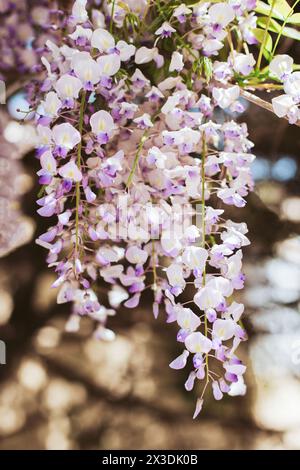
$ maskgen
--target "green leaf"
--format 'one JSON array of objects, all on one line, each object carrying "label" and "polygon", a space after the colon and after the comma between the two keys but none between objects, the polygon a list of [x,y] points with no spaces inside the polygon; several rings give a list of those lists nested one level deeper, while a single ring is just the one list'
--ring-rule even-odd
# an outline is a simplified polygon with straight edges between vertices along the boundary
[{"label": "green leaf", "polygon": [[[264,15],[268,17],[270,14],[271,8],[271,6],[262,1],[258,0],[257,3],[255,10],[256,12]],[[279,13],[273,9],[272,15],[271,15],[274,19],[275,18],[279,19],[283,21],[284,19],[284,17]]]},{"label": "green leaf", "polygon": [[[276,0],[275,4],[272,11],[272,14],[270,15],[272,7],[272,0],[268,0],[268,3],[263,2],[265,1],[258,0],[255,10],[256,12],[268,17],[268,16],[284,21],[287,19],[287,22],[293,24],[299,24],[299,18],[300,14],[298,13],[292,15],[293,11],[286,0]],[[290,18],[287,17],[290,15]]]},{"label": "green leaf", "polygon": [[274,32],[278,33],[280,32],[282,27],[276,20],[267,18],[265,17],[261,17],[263,18],[259,18],[257,22],[258,26],[259,26],[263,29],[265,28],[268,22],[269,22],[268,30]]},{"label": "green leaf", "polygon": [[[273,13],[277,14],[278,15],[277,17],[281,16],[284,19],[291,13],[292,9],[286,0],[275,0],[275,4],[273,8]],[[271,8],[273,1],[274,0],[268,0],[268,2]]]},{"label": "green leaf", "polygon": [[[282,29],[282,27],[276,20],[272,19],[271,19],[269,23],[269,27],[268,30],[275,33],[279,33],[282,35],[293,39],[300,40],[300,32],[293,28],[286,26]],[[257,23],[260,27],[264,28],[267,24],[268,18],[264,17],[258,19]]]},{"label": "green leaf", "polygon": [[292,24],[296,24],[294,25],[300,26],[300,13],[296,13],[292,15],[288,18],[287,23]]},{"label": "green leaf", "polygon": [[[265,30],[257,28],[253,29],[253,31],[256,38],[261,44],[264,39],[265,31]],[[269,52],[273,51],[272,50],[272,38],[270,34],[268,32],[267,34],[265,46],[265,49]]]},{"label": "green leaf", "polygon": [[282,34],[287,37],[294,39],[298,41],[300,41],[300,31],[297,31],[296,29],[286,26],[283,29],[283,30]]},{"label": "green leaf", "polygon": [[212,71],[213,71],[212,62],[208,57],[204,57],[203,60],[203,64],[204,74],[206,78],[206,79],[208,83],[211,79],[213,74]]},{"label": "green leaf", "polygon": [[[273,43],[271,35],[268,32],[267,34],[265,44],[263,52],[264,57],[268,60],[270,60],[271,56],[272,46],[273,48]],[[263,42],[265,35],[265,30],[257,28],[256,28],[252,30],[252,31],[257,40],[261,43]]]}]

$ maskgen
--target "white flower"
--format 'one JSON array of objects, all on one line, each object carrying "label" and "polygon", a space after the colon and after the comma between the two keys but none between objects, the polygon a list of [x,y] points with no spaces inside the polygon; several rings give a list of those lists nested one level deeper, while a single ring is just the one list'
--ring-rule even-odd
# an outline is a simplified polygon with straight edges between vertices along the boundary
[{"label": "white flower", "polygon": [[135,264],[144,264],[146,261],[148,257],[148,253],[144,250],[136,246],[132,246],[127,249],[126,254],[126,258],[130,263]]},{"label": "white flower", "polygon": [[297,103],[300,101],[300,72],[293,72],[292,74],[288,75],[284,82],[284,89],[285,93],[291,96],[295,99]]},{"label": "white flower", "polygon": [[244,305],[240,303],[238,303],[234,301],[228,308],[226,314],[231,315],[235,322],[238,322],[240,318],[244,311]]},{"label": "white flower", "polygon": [[182,78],[179,76],[175,76],[177,77],[169,77],[164,80],[158,84],[158,88],[162,91],[164,91],[169,90],[173,88],[182,81]]},{"label": "white flower", "polygon": [[48,60],[43,56],[41,57],[41,61],[45,67],[46,68],[49,79],[52,81],[55,79],[56,75],[55,73],[52,73],[51,68],[51,66]]},{"label": "white flower", "polygon": [[158,54],[158,50],[156,47],[152,48],[151,49],[144,46],[140,47],[142,48],[137,49],[137,50],[135,54],[135,63],[138,64],[144,64],[149,62],[153,60]]},{"label": "white flower", "polygon": [[172,361],[169,365],[170,368],[177,370],[184,368],[187,362],[187,359],[189,355],[189,352],[185,350],[184,350],[182,354]]},{"label": "white flower", "polygon": [[227,373],[233,374],[238,376],[242,376],[245,372],[246,370],[246,366],[242,364],[226,364],[225,362],[224,366],[223,366]]},{"label": "white flower", "polygon": [[200,332],[192,332],[185,340],[185,345],[188,351],[192,353],[207,353],[211,350],[212,346],[212,343],[210,339],[205,336]]},{"label": "white flower", "polygon": [[46,146],[50,144],[52,140],[52,132],[50,128],[39,124],[37,127],[38,140],[38,144],[42,146]]},{"label": "white flower", "polygon": [[110,282],[112,279],[116,278],[120,278],[121,275],[124,269],[124,267],[120,264],[116,265],[114,265],[105,267],[100,270],[100,274],[106,282]]},{"label": "white flower", "polygon": [[233,396],[242,396],[246,394],[247,387],[246,387],[243,376],[239,376],[237,382],[232,382],[230,385],[230,389],[228,393],[228,395]]},{"label": "white flower", "polygon": [[217,55],[218,51],[222,48],[223,48],[224,44],[220,41],[216,39],[205,39],[202,43],[203,52],[207,55],[209,56],[213,55]]},{"label": "white flower", "polygon": [[50,151],[46,151],[41,155],[40,160],[41,167],[50,174],[55,175],[57,170],[57,164],[55,159]]},{"label": "white flower", "polygon": [[62,104],[61,100],[58,97],[57,93],[50,91],[51,92],[47,93],[46,98],[41,104],[45,115],[51,117],[56,117],[58,114],[58,110],[61,108]]},{"label": "white flower", "polygon": [[161,110],[163,114],[167,114],[173,111],[179,103],[180,102],[180,98],[178,94],[177,93],[168,97],[167,101],[165,103],[162,107]]},{"label": "white flower", "polygon": [[177,287],[184,288],[185,286],[185,281],[183,275],[183,269],[181,265],[174,263],[173,262],[166,270],[166,272],[168,279],[169,284],[173,287]]},{"label": "white flower", "polygon": [[231,339],[234,335],[236,329],[236,325],[234,321],[230,319],[217,319],[213,324],[213,329],[212,334],[213,338],[217,338],[222,341],[225,341]]},{"label": "white flower", "polygon": [[169,70],[170,72],[175,71],[180,72],[183,68],[184,65],[183,60],[183,55],[176,51],[174,51],[172,55],[171,61],[170,63]]},{"label": "white flower", "polygon": [[75,31],[71,34],[69,36],[71,39],[76,40],[79,38],[83,38],[89,41],[91,38],[92,34],[92,30],[88,28],[83,28],[82,26],[78,25],[77,24]]},{"label": "white flower", "polygon": [[104,14],[100,11],[96,9],[93,9],[92,12],[92,22],[95,28],[104,28],[105,26],[105,18]]},{"label": "white flower", "polygon": [[118,308],[123,301],[128,299],[129,295],[127,291],[122,287],[118,285],[114,285],[110,291],[108,292],[108,296],[109,304],[114,308]]},{"label": "white flower", "polygon": [[232,7],[226,3],[218,3],[211,6],[208,11],[208,14],[210,18],[212,23],[215,24],[219,25],[223,28],[227,26],[235,17],[235,13]]},{"label": "white flower", "polygon": [[136,48],[134,45],[126,43],[125,41],[121,40],[117,43],[116,47],[119,51],[120,53],[120,57],[121,61],[126,61],[128,60],[135,54]]},{"label": "white flower", "polygon": [[154,163],[156,167],[161,169],[165,168],[165,162],[167,161],[167,157],[159,148],[154,146],[149,149],[148,152],[147,160],[149,164],[153,164]]},{"label": "white flower", "polygon": [[182,328],[186,330],[194,331],[195,330],[200,326],[201,322],[199,318],[196,314],[194,314],[192,310],[188,308],[183,308],[183,307],[178,309],[177,315],[176,317],[178,325]]},{"label": "white flower", "polygon": [[82,180],[82,175],[78,167],[74,161],[72,160],[61,167],[58,172],[63,178],[68,179],[75,182],[78,182]]},{"label": "white flower", "polygon": [[291,96],[283,94],[272,99],[272,104],[274,112],[277,116],[281,118],[285,116],[289,113],[290,108],[294,106],[295,104],[293,99]]},{"label": "white flower", "polygon": [[148,113],[144,113],[143,115],[138,117],[132,120],[137,124],[138,128],[139,127],[143,129],[153,127],[153,123],[152,122],[149,114]]},{"label": "white flower", "polygon": [[172,33],[177,31],[167,22],[164,22],[161,27],[156,30],[155,33],[156,35],[160,35],[169,37],[171,34]]},{"label": "white flower", "polygon": [[186,127],[177,131],[163,131],[162,134],[164,140],[167,145],[178,145],[186,143],[191,144],[196,144],[199,142],[200,138],[200,132]]},{"label": "white flower", "polygon": [[242,251],[238,250],[235,254],[227,258],[227,262],[222,271],[222,274],[228,279],[232,279],[236,277],[240,272],[242,268]]},{"label": "white flower", "polygon": [[212,93],[217,105],[223,109],[227,108],[237,100],[240,94],[240,90],[238,85],[234,85],[234,86],[227,88],[222,88],[214,87]]},{"label": "white flower", "polygon": [[176,252],[180,250],[182,245],[181,244],[178,238],[174,232],[175,231],[170,232],[166,231],[164,231],[161,237],[160,243],[161,242],[162,249],[168,254],[172,254],[170,253]]},{"label": "white flower", "polygon": [[96,61],[93,60],[90,55],[83,52],[77,53],[72,57],[72,65],[75,73],[78,78],[85,84],[90,83],[94,85],[98,83],[100,79],[100,71]]},{"label": "white flower", "polygon": [[80,79],[76,77],[67,74],[63,74],[56,83],[55,85],[55,89],[57,92],[60,98],[65,99],[70,99],[74,98],[77,99],[79,95],[79,93],[82,87],[82,83]]},{"label": "white flower", "polygon": [[114,54],[109,54],[105,56],[102,56],[97,59],[97,63],[99,68],[99,71],[101,76],[105,76],[107,77],[115,75],[119,70],[121,66],[121,60],[119,55],[112,53]]},{"label": "white flower", "polygon": [[150,84],[150,82],[137,67],[136,69],[132,76],[131,77],[131,81],[134,85],[134,86],[138,88],[142,88],[145,86],[149,86]]},{"label": "white flower", "polygon": [[272,75],[281,80],[283,80],[286,76],[292,72],[293,68],[293,60],[289,55],[283,54],[282,55],[278,55],[273,58],[269,65],[269,71],[270,71]]},{"label": "white flower", "polygon": [[185,249],[183,253],[182,258],[183,263],[191,269],[197,269],[202,272],[203,272],[208,255],[207,250],[201,247],[191,246]]},{"label": "white flower", "polygon": [[210,308],[215,308],[224,301],[224,298],[221,292],[212,286],[207,285],[203,287],[199,290],[199,291],[194,297],[194,301],[198,307],[202,310],[206,310]]},{"label": "white flower", "polygon": [[96,135],[107,134],[109,138],[111,135],[114,128],[114,123],[113,119],[110,114],[106,111],[104,110],[100,110],[93,114],[90,119],[90,123],[92,130],[92,132]]},{"label": "white flower", "polygon": [[88,15],[86,9],[87,0],[76,0],[73,5],[72,11],[72,15],[76,22],[79,23],[83,23],[88,20]]},{"label": "white flower", "polygon": [[67,123],[62,123],[53,127],[52,132],[53,139],[56,145],[69,149],[73,149],[81,140],[81,135],[78,130],[75,129],[71,124]]},{"label": "white flower", "polygon": [[97,49],[101,52],[106,52],[115,47],[115,40],[113,36],[106,30],[101,28],[98,28],[93,32],[91,40],[91,45],[92,47]]},{"label": "white flower", "polygon": [[232,59],[233,69],[238,73],[245,76],[250,74],[255,64],[255,60],[253,56],[253,54],[249,54],[235,53]]},{"label": "white flower", "polygon": [[193,11],[189,8],[183,3],[184,4],[179,5],[174,11],[173,16],[178,19],[179,22],[182,23],[185,21],[185,16],[191,14],[192,12]]}]

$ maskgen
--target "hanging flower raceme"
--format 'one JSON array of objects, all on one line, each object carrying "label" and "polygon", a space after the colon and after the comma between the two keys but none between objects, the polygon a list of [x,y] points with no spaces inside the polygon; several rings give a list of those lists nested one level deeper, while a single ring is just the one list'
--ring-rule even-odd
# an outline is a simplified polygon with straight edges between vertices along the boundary
[{"label": "hanging flower raceme", "polygon": [[[224,394],[233,395],[245,389],[243,376],[245,369],[236,352],[239,345],[247,337],[240,321],[244,306],[234,301],[234,292],[243,288],[242,249],[249,244],[246,224],[226,219],[226,206],[245,207],[247,194],[254,188],[250,168],[254,157],[246,126],[233,119],[244,109],[240,101],[241,89],[234,77],[244,80],[252,74],[255,63],[252,53],[231,50],[225,62],[218,60],[219,51],[230,38],[230,30],[238,29],[244,43],[255,44],[248,22],[256,20],[252,13],[254,2],[202,3],[190,6],[171,2],[146,2],[107,2],[99,9],[90,11],[87,1],[76,0],[70,17],[65,19],[70,30],[59,47],[48,42],[49,56],[45,92],[37,111],[38,153],[42,169],[38,173],[42,189],[38,202],[40,215],[53,219],[53,226],[36,241],[48,250],[48,262],[57,272],[58,303],[72,302],[73,310],[67,325],[67,331],[77,331],[82,316],[88,316],[99,323],[94,334],[99,339],[112,340],[115,334],[106,327],[108,317],[122,304],[128,308],[137,308],[143,291],[151,286],[153,293],[153,315],[166,315],[166,321],[176,323],[179,356],[170,363],[171,369],[187,369],[186,391],[199,390],[194,417],[201,411],[205,392],[210,388],[215,399],[220,400]],[[284,82],[285,95],[273,100],[274,111],[294,120],[299,99],[298,72],[293,72],[290,60],[276,56],[270,66],[270,74]],[[109,284],[108,300],[111,308],[103,306],[96,294],[99,281]]]}]

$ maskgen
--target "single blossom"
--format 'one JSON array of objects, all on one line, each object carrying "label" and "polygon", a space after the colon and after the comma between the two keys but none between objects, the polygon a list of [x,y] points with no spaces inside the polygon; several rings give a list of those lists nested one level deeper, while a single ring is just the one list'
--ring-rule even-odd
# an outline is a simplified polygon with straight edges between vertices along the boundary
[{"label": "single blossom", "polygon": [[155,33],[155,34],[166,38],[167,37],[171,37],[172,33],[176,32],[176,28],[175,30],[168,22],[164,22],[161,27],[156,30]]},{"label": "single blossom", "polygon": [[215,26],[216,28],[220,27],[221,28],[225,28],[235,17],[235,13],[232,7],[226,3],[216,3],[209,8],[208,13],[210,20]]},{"label": "single blossom", "polygon": [[227,89],[214,87],[212,92],[213,96],[213,97],[218,105],[219,106],[223,109],[227,108],[231,105],[239,98],[240,92],[239,87],[236,85],[233,86],[228,88]]},{"label": "single blossom", "polygon": [[184,65],[183,58],[182,54],[176,51],[174,51],[172,55],[171,61],[170,63],[169,70],[170,72],[175,71],[179,72],[183,69]]},{"label": "single blossom", "polygon": [[80,79],[76,77],[67,74],[63,74],[58,80],[55,85],[55,89],[59,97],[64,100],[77,99],[79,95],[79,93],[82,88],[82,83]]},{"label": "single blossom", "polygon": [[53,140],[57,147],[64,149],[66,151],[73,149],[81,140],[81,135],[75,127],[68,123],[63,123],[54,126],[52,130],[52,136]]},{"label": "single blossom", "polygon": [[60,109],[62,105],[62,103],[58,96],[56,92],[50,91],[52,92],[47,93],[46,98],[41,104],[42,108],[42,114],[48,116],[52,118],[58,116],[58,112]]},{"label": "single blossom", "polygon": [[105,77],[109,77],[115,75],[119,70],[121,66],[121,60],[119,55],[114,53],[113,53],[103,56],[102,56],[97,59],[98,69],[100,76]]},{"label": "single blossom", "polygon": [[115,46],[115,40],[113,36],[106,30],[102,28],[97,28],[92,34],[91,42],[91,46],[96,49],[103,53],[104,52],[108,52],[114,48]]},{"label": "single blossom", "polygon": [[293,68],[293,59],[289,55],[283,54],[279,54],[281,55],[276,55],[272,60],[269,65],[269,71],[272,75],[280,80],[283,80],[292,72]]},{"label": "single blossom", "polygon": [[184,4],[182,4],[175,8],[173,15],[180,23],[184,23],[186,20],[186,16],[191,14],[192,12],[193,11]]},{"label": "single blossom", "polygon": [[93,114],[90,119],[90,124],[93,132],[97,137],[101,143],[107,143],[111,136],[114,128],[114,121],[110,114],[107,111],[101,110]]},{"label": "single blossom", "polygon": [[185,341],[185,345],[188,351],[192,353],[207,353],[211,350],[212,346],[212,341],[201,333],[202,332],[194,332],[189,335],[188,336]]},{"label": "single blossom", "polygon": [[72,63],[74,71],[76,75],[81,81],[83,85],[86,90],[93,90],[93,86],[99,82],[101,74],[97,62],[90,57],[89,54],[81,53],[76,53],[72,59]]},{"label": "single blossom", "polygon": [[88,20],[88,15],[86,9],[87,0],[76,0],[73,5],[72,10],[72,17],[74,18],[77,23],[83,23]]},{"label": "single blossom", "polygon": [[58,172],[63,178],[76,182],[80,182],[82,179],[82,174],[78,167],[74,161],[70,161],[61,167]]}]

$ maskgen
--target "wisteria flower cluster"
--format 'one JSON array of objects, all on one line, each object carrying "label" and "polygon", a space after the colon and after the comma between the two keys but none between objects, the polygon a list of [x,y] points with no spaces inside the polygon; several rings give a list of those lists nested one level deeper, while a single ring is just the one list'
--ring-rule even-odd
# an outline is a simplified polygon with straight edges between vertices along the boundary
[{"label": "wisteria flower cluster", "polygon": [[[85,0],[75,0],[70,16],[65,19],[66,31],[63,44],[46,41],[47,57],[41,57],[48,75],[41,85],[44,95],[36,110],[37,131],[39,138],[38,155],[41,166],[38,174],[41,187],[38,214],[55,222],[47,232],[39,236],[37,243],[48,250],[47,262],[58,274],[53,286],[58,288],[57,303],[72,302],[72,314],[66,325],[67,331],[77,331],[82,316],[88,316],[97,322],[95,337],[112,341],[115,333],[107,327],[107,320],[121,304],[128,308],[138,307],[142,292],[150,288],[153,292],[153,315],[166,315],[166,321],[177,323],[180,355],[169,364],[172,369],[187,369],[186,390],[191,391],[196,384],[199,391],[194,417],[201,411],[204,394],[210,387],[216,401],[225,395],[245,394],[244,366],[236,354],[237,347],[247,337],[240,321],[245,306],[233,300],[234,291],[243,289],[242,248],[249,244],[246,224],[232,221],[226,217],[226,206],[245,207],[247,195],[253,188],[250,166],[254,158],[246,126],[235,119],[244,109],[241,97],[243,85],[253,86],[256,60],[248,47],[257,45],[255,0],[231,0],[227,2],[154,2],[145,0],[101,2],[101,7],[91,5]],[[292,123],[299,119],[295,107],[299,101],[299,76],[293,72],[290,60],[277,55],[270,65],[270,75],[283,81],[286,94],[272,101],[278,115],[287,115]],[[105,281],[110,287],[108,294],[109,308],[102,305],[97,295],[97,286]],[[245,48],[235,48],[234,31]]]}]

